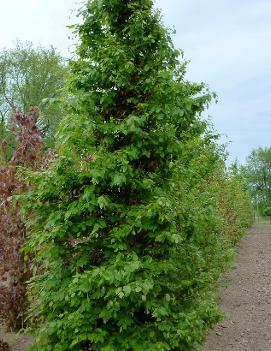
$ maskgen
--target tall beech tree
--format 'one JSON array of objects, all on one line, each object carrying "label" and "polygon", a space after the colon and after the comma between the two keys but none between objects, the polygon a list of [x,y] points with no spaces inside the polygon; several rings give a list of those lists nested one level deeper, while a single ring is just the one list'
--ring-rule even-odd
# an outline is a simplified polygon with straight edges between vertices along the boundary
[{"label": "tall beech tree", "polygon": [[205,124],[198,118],[212,98],[203,84],[194,84],[184,80],[186,63],[179,60],[180,52],[173,47],[169,31],[162,25],[160,13],[153,9],[153,0],[92,0],[87,2],[81,12],[83,23],[74,27],[80,39],[77,51],[78,59],[71,63],[72,76],[69,89],[75,97],[70,108],[70,114],[63,121],[57,142],[57,156],[46,171],[35,173],[31,176],[32,189],[25,201],[25,208],[30,210],[29,237],[26,249],[35,255],[38,274],[32,280],[29,296],[32,303],[31,317],[41,323],[33,350],[151,351],[193,350],[196,342],[202,341],[204,331],[219,318],[214,304],[206,298],[210,285],[220,272],[226,256],[221,251],[222,242],[216,231],[219,222],[215,210],[214,198],[208,189],[208,177],[219,160],[218,152],[213,151],[201,156],[198,146],[187,149],[189,139],[203,140]]}]

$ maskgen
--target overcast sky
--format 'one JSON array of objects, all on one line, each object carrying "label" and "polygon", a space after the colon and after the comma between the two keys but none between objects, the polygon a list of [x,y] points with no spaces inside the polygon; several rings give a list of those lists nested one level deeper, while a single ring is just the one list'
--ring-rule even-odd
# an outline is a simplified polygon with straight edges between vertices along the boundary
[{"label": "overcast sky", "polygon": [[[271,0],[156,0],[156,6],[160,8],[164,16],[164,21],[167,26],[175,28],[177,32],[174,39],[176,46],[184,51],[185,57],[191,61],[188,68],[188,78],[195,81],[202,81],[207,83],[212,91],[216,91],[219,98],[218,104],[211,107],[208,113],[212,118],[216,130],[223,135],[227,135],[231,142],[228,148],[231,161],[237,157],[242,163],[253,147],[261,146],[271,146],[270,136],[271,130]],[[1,7],[0,18],[0,49],[4,47],[11,47],[15,39],[26,40],[45,45],[54,45],[63,55],[67,56],[71,45],[68,37],[70,32],[65,26],[74,22],[75,14],[72,10],[76,10],[82,1],[72,0],[0,0]]]}]

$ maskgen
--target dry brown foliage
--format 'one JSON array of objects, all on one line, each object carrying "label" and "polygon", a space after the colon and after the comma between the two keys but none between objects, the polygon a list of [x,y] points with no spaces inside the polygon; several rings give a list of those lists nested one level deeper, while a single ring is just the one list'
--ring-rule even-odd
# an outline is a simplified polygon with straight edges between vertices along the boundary
[{"label": "dry brown foliage", "polygon": [[[18,166],[25,167],[35,170],[38,166],[42,147],[42,143],[40,133],[36,125],[38,115],[38,111],[34,108],[26,115],[14,110],[14,114],[11,120],[12,130],[17,140],[17,144],[12,157],[10,161],[0,166],[0,225],[1,229],[0,234],[0,313],[6,324],[9,330],[18,330],[23,327],[24,315],[26,304],[26,282],[29,278],[29,271],[28,264],[21,250],[25,241],[24,232],[24,224],[20,217],[20,207],[12,201],[12,196],[19,193],[26,191],[27,187],[22,180],[17,177]],[[2,151],[6,146],[5,140],[1,145]]]}]

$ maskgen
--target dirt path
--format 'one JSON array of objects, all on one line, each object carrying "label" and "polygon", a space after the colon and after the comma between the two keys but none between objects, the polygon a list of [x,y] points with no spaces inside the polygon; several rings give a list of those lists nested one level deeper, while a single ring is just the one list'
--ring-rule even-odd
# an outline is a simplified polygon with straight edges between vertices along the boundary
[{"label": "dirt path", "polygon": [[224,322],[217,325],[213,331],[208,335],[207,342],[201,351],[271,351],[271,225],[255,225],[241,242],[236,259],[236,268],[227,275],[228,286],[224,291],[222,295],[221,306],[226,315]]},{"label": "dirt path", "polygon": [[32,339],[30,336],[20,334],[10,333],[6,333],[4,327],[0,326],[0,339],[4,340],[6,342],[12,347],[12,351],[23,351],[25,350],[31,345]]}]

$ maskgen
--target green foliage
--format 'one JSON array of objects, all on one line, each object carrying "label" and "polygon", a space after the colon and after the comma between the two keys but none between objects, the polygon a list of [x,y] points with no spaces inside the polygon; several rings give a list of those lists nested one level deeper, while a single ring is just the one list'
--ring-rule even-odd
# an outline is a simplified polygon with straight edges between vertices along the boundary
[{"label": "green foliage", "polygon": [[265,208],[271,207],[271,148],[260,148],[253,150],[247,159],[247,164],[242,168],[242,172],[243,176],[247,183],[247,186],[252,196],[254,204],[256,210],[258,210],[259,214],[264,215]]},{"label": "green foliage", "polygon": [[14,106],[21,112],[25,114],[34,106],[39,108],[40,114],[39,113],[38,125],[47,143],[51,145],[59,122],[63,115],[63,106],[60,107],[58,100],[60,100],[63,94],[64,82],[67,74],[63,59],[56,51],[53,47],[48,49],[41,47],[34,48],[30,41],[24,44],[17,42],[15,48],[11,49],[6,49],[0,52],[0,104],[1,126],[8,134],[8,121]]},{"label": "green foliage", "polygon": [[222,233],[227,236],[232,244],[236,244],[243,235],[246,228],[253,224],[253,208],[250,193],[248,192],[246,183],[238,166],[234,164],[230,168],[223,176],[217,177],[218,183],[218,207],[223,219],[223,225],[221,229]]},{"label": "green foliage", "polygon": [[102,351],[175,351],[192,351],[203,340],[206,330],[221,317],[211,292],[231,253],[229,239],[220,233],[223,217],[218,210],[219,186],[213,179],[217,174],[223,178],[225,173],[219,171],[223,162],[211,134],[204,134],[207,125],[198,118],[212,98],[203,85],[193,84],[184,80],[185,64],[178,61],[179,52],[174,49],[168,31],[162,26],[159,13],[152,9],[152,1],[89,0],[82,12],[84,22],[76,28],[81,41],[78,47],[78,60],[72,63],[72,78],[69,86],[76,98],[71,107],[72,113],[63,120],[58,137],[57,152],[59,156],[46,171],[35,173],[29,179],[33,185],[25,200],[25,209],[30,219],[26,252],[35,255],[35,266],[38,272],[30,282],[31,320],[38,321],[40,325],[34,350],[45,351],[83,350]]},{"label": "green foliage", "polygon": [[271,207],[268,207],[263,210],[263,215],[266,216],[271,216]]},{"label": "green foliage", "polygon": [[0,125],[0,140],[1,144],[0,153],[0,164],[1,166],[6,165],[8,161],[10,161],[13,155],[14,151],[16,147],[16,139],[14,135],[10,129],[6,124],[5,122],[1,122]]}]

